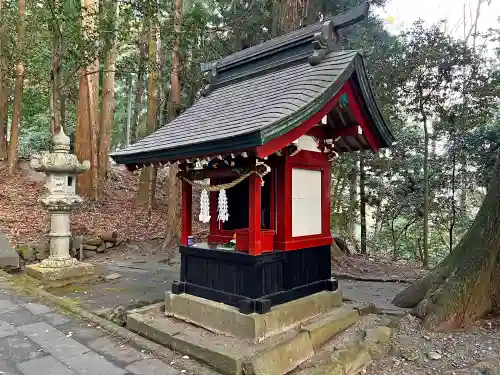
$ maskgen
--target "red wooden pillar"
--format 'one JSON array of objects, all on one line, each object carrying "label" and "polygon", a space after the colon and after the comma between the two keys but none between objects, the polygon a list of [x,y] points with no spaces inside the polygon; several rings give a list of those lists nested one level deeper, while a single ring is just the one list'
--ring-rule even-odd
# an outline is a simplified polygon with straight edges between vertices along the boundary
[{"label": "red wooden pillar", "polygon": [[248,244],[249,248],[248,251],[250,255],[260,255],[262,250],[261,235],[261,177],[256,174],[249,175],[249,229],[248,227],[249,240]]},{"label": "red wooden pillar", "polygon": [[188,241],[188,237],[192,235],[192,186],[184,180],[182,182],[182,191],[181,224],[181,244],[187,247]]}]

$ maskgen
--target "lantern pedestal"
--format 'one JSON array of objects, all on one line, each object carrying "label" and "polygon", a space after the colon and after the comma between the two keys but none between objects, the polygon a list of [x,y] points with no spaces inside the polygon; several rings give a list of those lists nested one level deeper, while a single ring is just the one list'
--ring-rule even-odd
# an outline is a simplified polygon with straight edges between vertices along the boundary
[{"label": "lantern pedestal", "polygon": [[63,267],[49,267],[39,264],[30,265],[26,266],[26,271],[28,275],[39,280],[44,284],[51,287],[61,287],[75,283],[80,283],[92,281],[99,278],[99,274],[95,269],[94,265],[76,261],[71,265],[67,264]]}]

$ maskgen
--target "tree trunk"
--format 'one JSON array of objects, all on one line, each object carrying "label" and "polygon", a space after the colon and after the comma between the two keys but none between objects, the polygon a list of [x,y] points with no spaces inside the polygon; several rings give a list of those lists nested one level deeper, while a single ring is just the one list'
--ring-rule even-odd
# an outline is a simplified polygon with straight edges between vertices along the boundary
[{"label": "tree trunk", "polygon": [[[51,83],[50,87],[51,99],[51,135],[54,136],[61,125],[61,98],[60,61],[62,53],[61,52],[60,28],[57,19],[52,19],[53,23],[50,28],[52,35],[52,60]],[[55,9],[58,5],[58,1],[54,1],[53,5]]]},{"label": "tree trunk", "polygon": [[25,0],[19,0],[18,4],[19,8],[19,14],[18,37],[17,41],[18,45],[19,60],[15,69],[16,76],[15,83],[15,92],[13,113],[10,136],[10,141],[8,153],[7,175],[12,176],[15,172],[17,167],[18,155],[18,149],[20,128],[20,124],[22,112],[23,88],[24,84],[24,63],[22,59],[24,51],[25,33],[25,15],[26,9],[25,4]]},{"label": "tree trunk", "polygon": [[355,166],[351,169],[350,175],[349,198],[349,205],[351,213],[350,223],[350,232],[352,237],[356,239],[356,220],[357,214],[356,216],[357,206],[357,194],[358,178],[357,167]]},{"label": "tree trunk", "polygon": [[128,96],[127,107],[127,119],[125,128],[124,133],[124,146],[127,147],[130,145],[130,136],[131,130],[133,97],[133,88],[134,90],[132,75],[129,75],[129,76],[127,80],[128,93],[127,98]]},{"label": "tree trunk", "polygon": [[365,156],[362,150],[359,155],[360,157],[360,191],[360,210],[361,232],[361,254],[367,254],[367,239],[366,218],[366,200],[367,202],[365,191],[365,184],[366,180],[365,169]]},{"label": "tree trunk", "polygon": [[424,192],[423,225],[423,246],[424,256],[423,267],[427,268],[429,264],[429,242],[428,238],[429,234],[429,206],[430,202],[429,191],[429,134],[428,129],[427,118],[424,112],[423,105],[421,103],[421,113],[423,118],[424,138]]},{"label": "tree trunk", "polygon": [[[8,113],[8,62],[5,56],[6,42],[7,35],[6,24],[7,23],[0,19],[0,160],[7,158],[7,135]],[[0,15],[2,11],[4,0],[0,0]]]},{"label": "tree trunk", "polygon": [[[171,121],[179,115],[180,105],[180,84],[179,80],[180,62],[181,23],[182,0],[175,0],[174,3],[173,23],[174,27],[174,39],[172,51],[172,64],[170,92],[168,106],[169,121]],[[167,193],[168,200],[167,211],[167,219],[165,237],[163,249],[168,248],[172,243],[174,239],[179,237],[180,228],[179,205],[180,189],[179,182],[176,175],[178,170],[177,165],[170,165],[167,176],[168,180]]]},{"label": "tree trunk", "polygon": [[[80,82],[79,89],[78,110],[75,146],[75,153],[80,161],[89,160],[91,164],[90,170],[79,175],[77,181],[77,191],[79,195],[92,199],[98,199],[98,149],[97,145],[98,137],[97,89],[98,81],[98,58],[87,67],[80,69]],[[95,0],[82,0],[82,8],[83,33],[89,35],[95,35],[96,22],[94,18],[98,11],[98,2]]]},{"label": "tree trunk", "polygon": [[375,218],[375,222],[374,229],[373,233],[371,237],[374,239],[378,239],[382,230],[383,220],[382,200],[385,195],[386,189],[386,188],[385,184],[383,184],[378,192],[376,207]]},{"label": "tree trunk", "polygon": [[118,2],[113,0],[108,0],[104,2],[104,10],[108,22],[105,23],[113,30],[105,38],[104,65],[104,69],[102,87],[102,104],[99,131],[99,187],[102,189],[104,181],[107,177],[109,162],[109,155],[114,112],[116,103],[114,94],[115,88],[115,73],[116,53],[115,26],[119,11]]},{"label": "tree trunk", "polygon": [[[149,65],[148,84],[147,124],[147,129],[148,135],[156,130],[157,117],[158,80],[157,51],[157,26],[153,19],[155,13],[152,6],[148,14],[148,61]],[[150,166],[142,168],[139,180],[139,187],[136,199],[136,205],[147,209],[149,214],[152,210],[154,203],[156,187],[156,177],[157,171],[156,167]]]},{"label": "tree trunk", "polygon": [[273,32],[274,36],[286,34],[306,25],[308,21],[309,21],[315,18],[310,16],[312,16],[314,5],[314,0],[279,0],[274,4],[273,9],[274,17],[276,20]]},{"label": "tree trunk", "polygon": [[332,169],[332,186],[331,191],[332,189],[331,198],[331,212],[332,214],[337,212],[337,208],[339,204],[338,192],[343,181],[345,172],[344,168],[341,167],[343,166],[333,166]]},{"label": "tree trunk", "polygon": [[414,313],[423,319],[426,327],[436,330],[442,330],[469,324],[499,306],[500,298],[500,157],[495,164],[489,188],[481,207],[472,225],[456,247],[433,271],[397,295],[393,302],[397,306],[412,308]]},{"label": "tree trunk", "polygon": [[139,47],[140,51],[138,68],[137,77],[135,84],[135,92],[134,107],[133,116],[131,121],[130,140],[131,145],[136,142],[138,137],[138,126],[140,118],[142,107],[142,99],[144,92],[145,87],[144,85],[144,81],[146,70],[147,43],[139,41]]}]

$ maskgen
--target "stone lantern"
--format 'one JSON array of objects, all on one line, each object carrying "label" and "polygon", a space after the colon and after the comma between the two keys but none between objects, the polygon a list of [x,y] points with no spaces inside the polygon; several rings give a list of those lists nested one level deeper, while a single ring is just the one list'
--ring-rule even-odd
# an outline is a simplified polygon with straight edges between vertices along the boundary
[{"label": "stone lantern", "polygon": [[33,170],[46,173],[46,186],[49,192],[39,200],[49,212],[51,222],[49,235],[50,239],[50,256],[39,264],[27,266],[27,274],[50,284],[61,286],[75,282],[94,278],[95,274],[93,265],[80,262],[69,255],[71,233],[70,228],[70,212],[84,200],[76,194],[76,178],[77,174],[85,172],[90,169],[90,161],[80,163],[75,155],[70,153],[70,140],[61,127],[52,139],[53,151],[32,156],[30,164]]}]

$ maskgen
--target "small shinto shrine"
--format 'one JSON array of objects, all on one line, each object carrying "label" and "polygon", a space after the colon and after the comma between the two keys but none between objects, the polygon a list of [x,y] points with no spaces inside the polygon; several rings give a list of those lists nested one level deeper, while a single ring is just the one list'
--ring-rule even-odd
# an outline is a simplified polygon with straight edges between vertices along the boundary
[{"label": "small shinto shrine", "polygon": [[[341,153],[368,150],[375,152],[392,144],[393,138],[378,108],[370,86],[361,53],[342,49],[339,42],[341,30],[366,18],[368,8],[366,4],[325,22],[306,27],[210,63],[201,64],[206,78],[200,99],[180,116],[157,131],[125,149],[111,154],[115,161],[133,170],[152,164],[160,166],[178,163],[182,189],[182,230],[180,252],[182,256],[180,280],[173,283],[171,295],[185,294],[235,307],[243,314],[267,314],[273,307],[318,293],[337,290],[337,282],[331,278],[330,198],[331,194],[331,160]],[[207,243],[192,243],[192,219],[208,222],[210,229]],[[201,202],[193,202],[193,186],[202,188]],[[193,207],[200,203],[200,215],[193,219]],[[235,240],[234,248],[227,248],[231,240]]]}]

